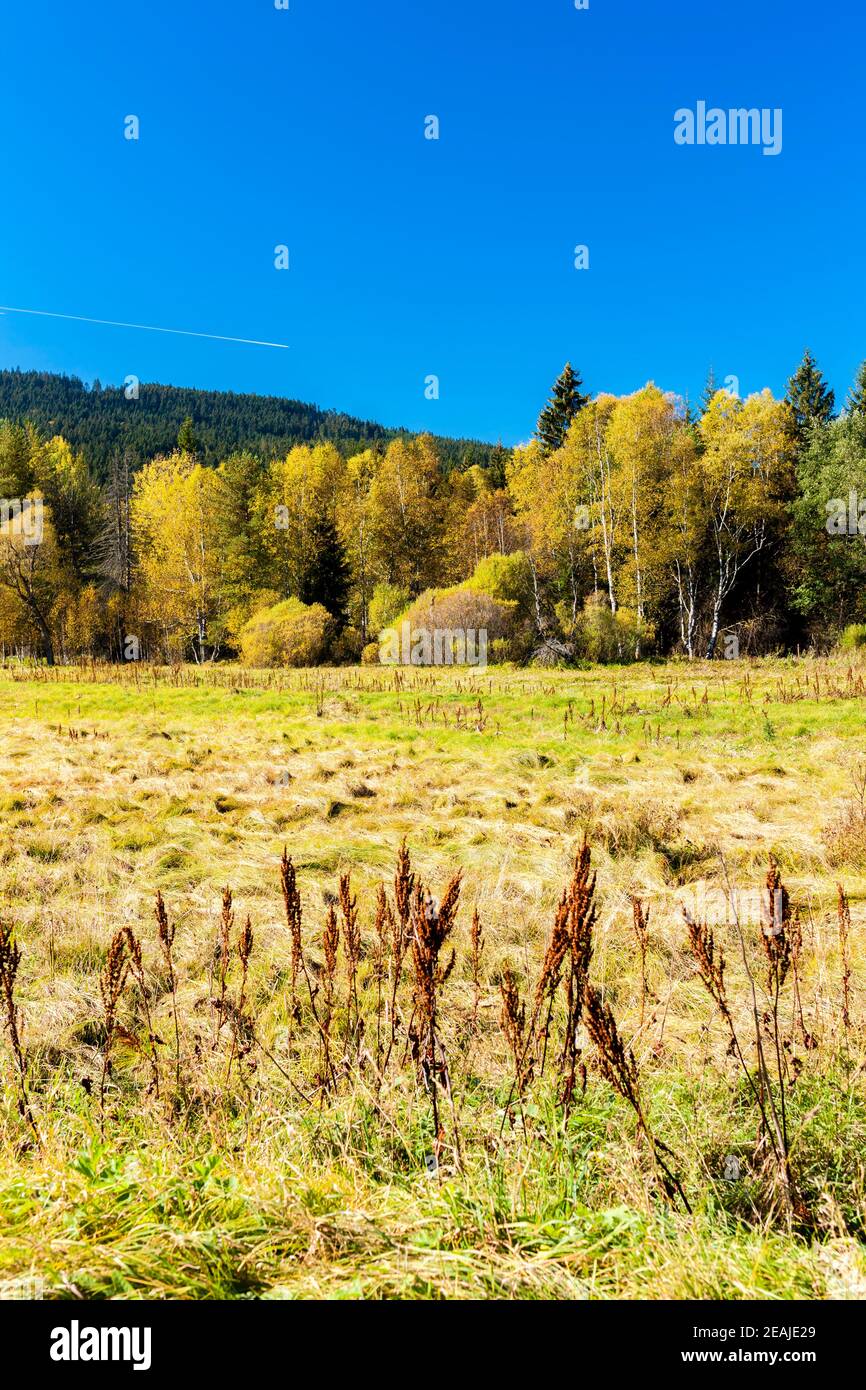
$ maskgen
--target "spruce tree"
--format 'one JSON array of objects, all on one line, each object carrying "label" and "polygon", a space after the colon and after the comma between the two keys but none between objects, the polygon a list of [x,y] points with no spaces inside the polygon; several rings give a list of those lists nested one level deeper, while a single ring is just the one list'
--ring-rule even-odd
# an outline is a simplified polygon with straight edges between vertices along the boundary
[{"label": "spruce tree", "polygon": [[194,456],[198,454],[198,442],[194,430],[193,421],[191,417],[187,416],[182,423],[178,435],[177,445],[179,450],[190,454]]},{"label": "spruce tree", "polygon": [[507,476],[507,466],[510,456],[510,451],[504,448],[500,439],[491,454],[488,469],[488,475],[493,488],[500,489],[506,488]]},{"label": "spruce tree", "polygon": [[835,394],[827,384],[811,353],[807,347],[801,365],[787,384],[786,400],[792,409],[798,436],[802,439],[813,424],[824,424],[832,417],[835,405]]},{"label": "spruce tree", "polygon": [[711,365],[708,372],[704,389],[700,402],[700,412],[701,416],[705,415],[714,396],[720,388],[717,382],[713,366]]},{"label": "spruce tree", "polygon": [[548,453],[559,449],[564,442],[570,425],[575,416],[589,401],[590,397],[582,392],[582,380],[579,373],[575,373],[568,362],[554,385],[551,398],[539,416],[535,434]]},{"label": "spruce tree", "polygon": [[859,365],[854,384],[849,393],[846,405],[849,414],[866,415],[866,360]]},{"label": "spruce tree", "polygon": [[309,554],[309,565],[300,596],[306,604],[321,604],[339,623],[345,619],[350,583],[350,573],[344,547],[340,540],[334,518],[323,513],[313,524],[310,535]]}]

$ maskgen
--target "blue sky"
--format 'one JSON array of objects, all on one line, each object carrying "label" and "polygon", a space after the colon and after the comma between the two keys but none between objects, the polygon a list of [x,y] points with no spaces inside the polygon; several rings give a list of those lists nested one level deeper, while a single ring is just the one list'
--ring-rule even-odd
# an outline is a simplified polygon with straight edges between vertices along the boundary
[{"label": "blue sky", "polygon": [[[93,0],[85,7],[47,0],[5,9],[0,119],[4,196],[0,232],[0,304],[288,343],[288,351],[16,315],[0,315],[0,365],[64,371],[118,385],[126,378],[291,396],[396,425],[515,442],[528,437],[552,381],[567,358],[580,368],[590,391],[628,392],[653,379],[664,388],[698,395],[711,361],[719,378],[735,375],[744,394],[767,385],[780,392],[808,342],[842,400],[866,348],[866,120],[863,113],[866,6],[801,0],[592,0],[586,12],[564,0],[292,0],[286,13],[267,0],[152,0],[145,6]],[[677,147],[674,112],[703,100],[712,106],[783,108],[784,143],[775,159],[754,147]],[[424,117],[435,113],[442,123],[439,142],[424,140]],[[123,121],[131,113],[141,118],[139,141],[124,140]],[[274,270],[274,246],[290,246],[291,270]],[[590,270],[573,269],[573,247],[590,246]],[[424,399],[428,374],[440,377],[440,400]]]}]

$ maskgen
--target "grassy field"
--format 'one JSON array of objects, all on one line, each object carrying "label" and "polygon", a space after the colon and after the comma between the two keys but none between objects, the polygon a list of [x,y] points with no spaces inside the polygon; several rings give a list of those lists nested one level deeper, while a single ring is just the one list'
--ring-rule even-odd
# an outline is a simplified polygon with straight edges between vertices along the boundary
[{"label": "grassy field", "polygon": [[[793,660],[561,671],[397,672],[375,669],[259,674],[235,670],[0,672],[0,917],[22,950],[15,987],[28,1101],[23,1100],[9,1028],[0,1037],[0,1283],[36,1277],[49,1297],[863,1298],[866,1294],[866,950],[863,931],[866,884],[866,668],[841,660]],[[547,1057],[521,1095],[501,1015],[503,981],[519,988],[528,1021],[557,906],[585,834],[597,875],[591,978],[636,1062],[644,1121],[611,1081],[611,1062],[581,1026],[577,1091],[565,1107],[559,1066],[565,989],[558,990]],[[440,898],[453,874],[463,870],[452,973],[436,984],[438,1029],[451,1087],[437,1086],[441,1134],[410,1043],[415,982],[410,948],[389,1012],[395,964],[373,928],[379,883],[392,900],[397,852],[405,836],[416,876]],[[773,1007],[759,904],[773,854],[803,935]],[[700,978],[682,909],[710,921],[725,956],[730,1023]],[[344,873],[358,902],[355,1008],[342,912],[336,976],[330,978],[322,934]],[[128,925],[142,946],[142,978],[128,977],[111,1024],[103,1000],[111,938]],[[279,874],[283,846],[292,858],[303,903],[301,976],[295,968]],[[756,1095],[785,1110],[790,1186],[785,1187]],[[850,995],[846,1025],[836,883],[850,900]],[[158,890],[173,928],[174,993],[153,914]],[[647,1132],[668,1147],[681,1194],[666,1192]],[[233,890],[232,957],[216,952],[225,886]],[[649,914],[645,972],[632,916],[635,895]],[[473,981],[471,926],[476,908],[485,940]],[[253,936],[247,974],[235,941],[249,915]],[[739,925],[721,904],[726,878],[738,905]],[[759,1075],[756,1031],[768,1060],[769,1081]],[[328,1067],[314,1010],[329,1032]],[[734,1026],[746,1066],[729,1046]]]}]

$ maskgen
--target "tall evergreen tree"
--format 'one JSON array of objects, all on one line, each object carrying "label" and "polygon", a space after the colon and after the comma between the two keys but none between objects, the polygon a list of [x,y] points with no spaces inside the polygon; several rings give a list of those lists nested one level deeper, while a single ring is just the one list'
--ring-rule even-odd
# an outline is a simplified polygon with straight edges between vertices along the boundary
[{"label": "tall evergreen tree", "polygon": [[199,446],[195,432],[192,418],[188,415],[183,421],[179,430],[177,444],[180,451],[196,456],[198,452]]},{"label": "tall evergreen tree", "polygon": [[506,487],[507,466],[510,455],[510,451],[504,448],[500,439],[492,452],[488,469],[489,478],[494,488],[498,489]]},{"label": "tall evergreen tree", "polygon": [[714,396],[720,388],[717,382],[713,366],[711,365],[708,372],[704,389],[700,402],[700,416],[705,415]]},{"label": "tall evergreen tree", "polygon": [[564,442],[570,425],[575,416],[589,401],[590,397],[582,392],[582,380],[579,373],[575,373],[569,362],[554,384],[552,395],[539,417],[535,433],[548,453],[553,452],[561,447]]},{"label": "tall evergreen tree", "polygon": [[846,405],[848,413],[866,415],[866,360],[859,365],[854,384],[849,393]]},{"label": "tall evergreen tree", "polygon": [[348,599],[350,575],[344,547],[339,537],[334,519],[324,513],[314,521],[310,537],[310,564],[302,586],[301,600],[308,604],[319,603],[340,622],[344,621]]},{"label": "tall evergreen tree", "polygon": [[800,365],[787,384],[786,400],[793,411],[798,436],[803,439],[813,424],[824,424],[832,418],[835,406],[835,394],[826,382],[811,353],[807,347]]}]

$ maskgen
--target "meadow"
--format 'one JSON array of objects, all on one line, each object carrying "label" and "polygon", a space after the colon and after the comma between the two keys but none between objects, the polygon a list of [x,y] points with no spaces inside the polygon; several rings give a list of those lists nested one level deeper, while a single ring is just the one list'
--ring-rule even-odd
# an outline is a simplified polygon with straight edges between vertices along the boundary
[{"label": "meadow", "polygon": [[570,671],[347,668],[255,673],[235,667],[4,669],[0,672],[0,906],[4,1030],[0,1037],[0,1293],[32,1278],[53,1298],[861,1298],[866,1296],[866,946],[866,664],[857,656],[603,666]]}]

